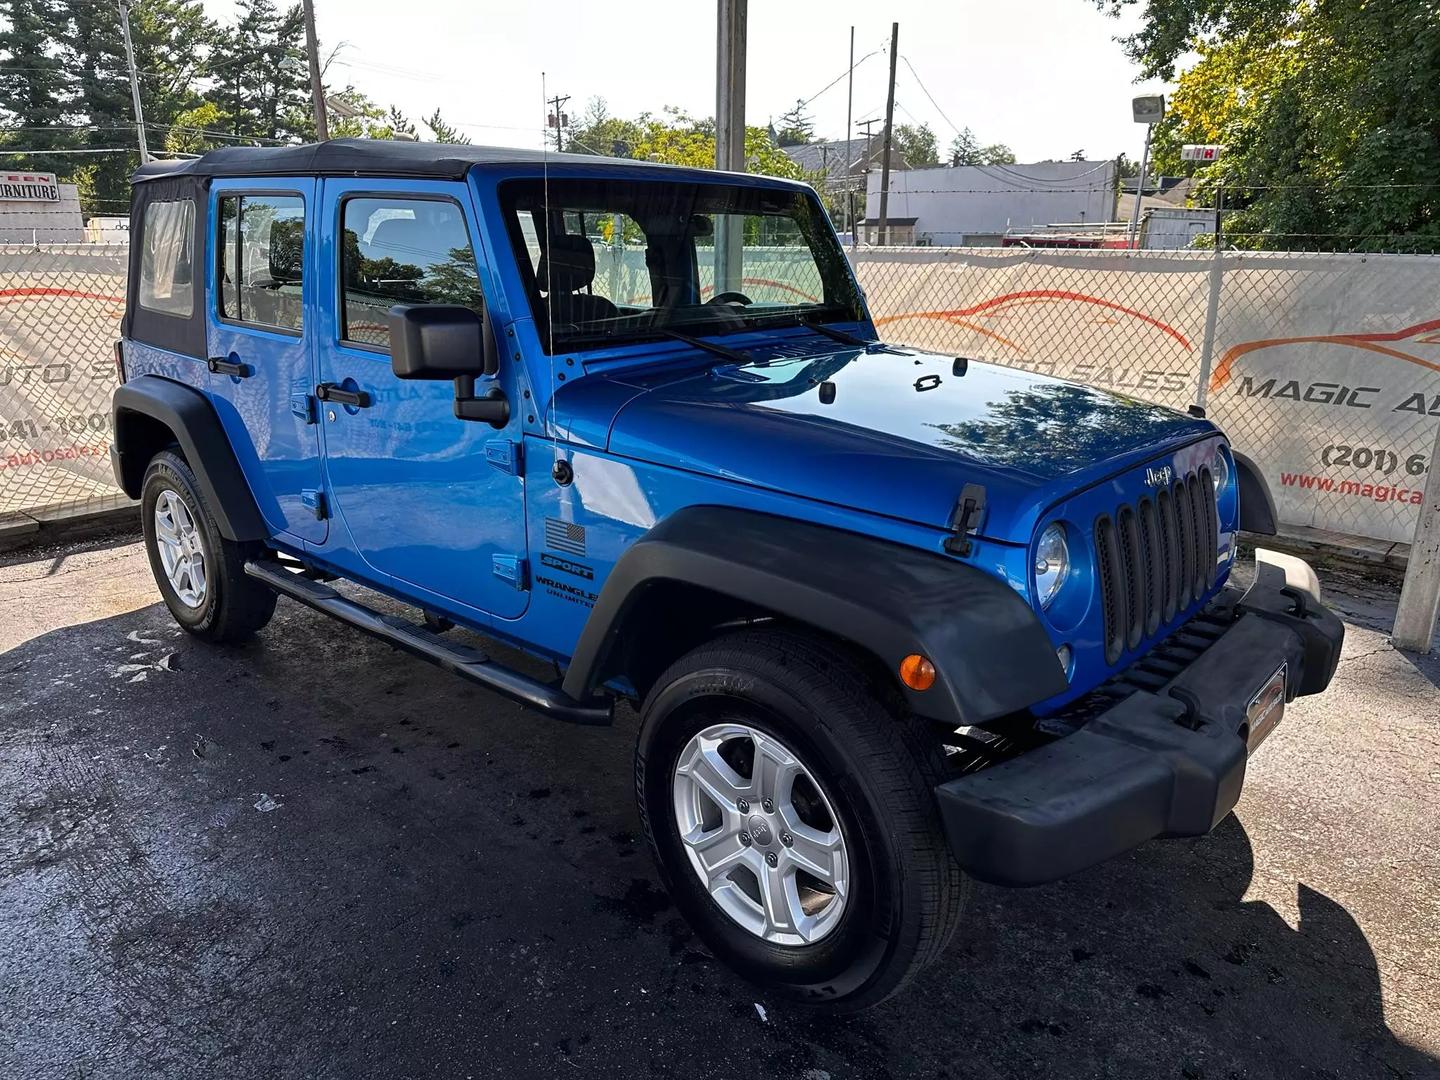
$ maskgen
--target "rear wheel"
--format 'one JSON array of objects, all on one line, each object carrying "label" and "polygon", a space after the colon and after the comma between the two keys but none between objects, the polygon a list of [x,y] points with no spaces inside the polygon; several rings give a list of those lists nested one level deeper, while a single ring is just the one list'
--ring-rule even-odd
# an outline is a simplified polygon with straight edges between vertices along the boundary
[{"label": "rear wheel", "polygon": [[226,540],[220,533],[213,514],[209,512],[188,463],[178,453],[163,450],[148,465],[141,492],[142,522],[147,552],[154,576],[167,607],[181,627],[205,640],[223,642],[244,640],[268,623],[275,609],[276,594],[244,573],[244,562],[264,552],[260,545]]},{"label": "rear wheel", "polygon": [[939,746],[921,722],[885,705],[843,651],[801,633],[767,630],[734,633],[692,651],[662,675],[644,704],[637,759],[637,788],[648,837],[676,904],[717,955],[754,982],[800,1001],[852,1011],[870,1007],[894,993],[946,946],[958,922],[967,885],[946,844],[932,793],[943,769]]}]

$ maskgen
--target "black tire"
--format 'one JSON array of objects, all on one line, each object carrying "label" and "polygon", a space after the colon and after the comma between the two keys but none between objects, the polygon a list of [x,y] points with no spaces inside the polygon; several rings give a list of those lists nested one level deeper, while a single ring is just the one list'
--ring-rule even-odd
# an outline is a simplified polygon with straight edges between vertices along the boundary
[{"label": "black tire", "polygon": [[[813,636],[771,628],[732,633],[700,647],[678,660],[658,679],[643,705],[636,761],[636,784],[642,819],[662,875],[677,906],[716,955],[753,982],[792,1000],[849,1013],[870,1007],[898,992],[915,974],[944,951],[956,928],[970,887],[947,847],[933,793],[944,771],[939,741],[925,723],[882,701],[850,655]],[[688,861],[674,812],[672,789],[676,761],[690,738],[720,717],[737,718],[789,746],[816,778],[845,836],[852,885],[835,929],[810,945],[779,945],[740,926],[717,904]]]},{"label": "black tire", "polygon": [[[196,482],[193,472],[181,454],[169,450],[158,453],[146,469],[141,496],[142,523],[147,553],[156,583],[170,612],[182,628],[204,640],[217,643],[243,641],[268,624],[275,608],[277,594],[244,573],[244,563],[265,553],[262,545],[229,541],[222,536]],[[165,491],[175,492],[188,510],[199,535],[206,571],[206,590],[200,604],[192,606],[182,601],[166,574],[157,539],[155,505]]]}]

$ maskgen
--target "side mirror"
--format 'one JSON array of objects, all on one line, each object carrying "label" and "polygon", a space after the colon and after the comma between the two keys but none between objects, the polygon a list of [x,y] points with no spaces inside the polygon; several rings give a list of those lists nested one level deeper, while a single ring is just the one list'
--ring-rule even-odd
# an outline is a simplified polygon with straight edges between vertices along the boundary
[{"label": "side mirror", "polygon": [[510,412],[508,401],[499,386],[492,387],[484,397],[475,397],[476,377],[498,372],[498,352],[488,312],[484,316],[463,305],[396,305],[389,310],[391,358],[392,369],[397,378],[412,380],[453,380],[455,384],[455,415],[458,419],[480,421],[502,428],[508,423]]}]

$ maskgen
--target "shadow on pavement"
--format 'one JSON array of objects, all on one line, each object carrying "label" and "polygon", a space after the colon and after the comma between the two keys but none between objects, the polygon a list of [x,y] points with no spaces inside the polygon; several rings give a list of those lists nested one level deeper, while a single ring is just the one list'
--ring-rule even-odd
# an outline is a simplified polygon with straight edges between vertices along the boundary
[{"label": "shadow on pavement", "polygon": [[1398,1040],[1386,1026],[1375,956],[1344,906],[1300,884],[1297,927],[1246,892],[1255,870],[1249,837],[1233,816],[1208,839],[1155,844],[1063,883],[1019,892],[980,887],[953,949],[903,996],[857,1019],[826,1019],[767,1000],[709,958],[659,888],[635,818],[630,770],[635,718],[627,710],[612,731],[556,726],[283,601],[275,622],[253,644],[219,651],[182,637],[159,606],[41,636],[0,657],[0,955],[0,1075],[401,1077],[712,1076],[835,1077],[1420,1077],[1440,1074],[1436,1060]]}]

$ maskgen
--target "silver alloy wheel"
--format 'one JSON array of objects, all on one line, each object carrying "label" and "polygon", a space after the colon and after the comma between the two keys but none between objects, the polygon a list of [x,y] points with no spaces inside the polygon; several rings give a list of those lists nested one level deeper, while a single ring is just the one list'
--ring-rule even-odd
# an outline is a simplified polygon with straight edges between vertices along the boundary
[{"label": "silver alloy wheel", "polygon": [[176,492],[164,488],[157,498],[154,511],[155,536],[158,553],[167,579],[181,603],[190,608],[198,608],[204,603],[207,592],[207,569],[205,548],[200,531],[186,503]]},{"label": "silver alloy wheel", "polygon": [[817,781],[797,755],[774,737],[740,722],[710,725],[691,738],[678,757],[672,782],[673,812],[692,867],[716,903],[734,921],[765,941],[783,945],[806,945],[819,941],[836,927],[845,908],[850,884],[846,845],[839,821]]}]

